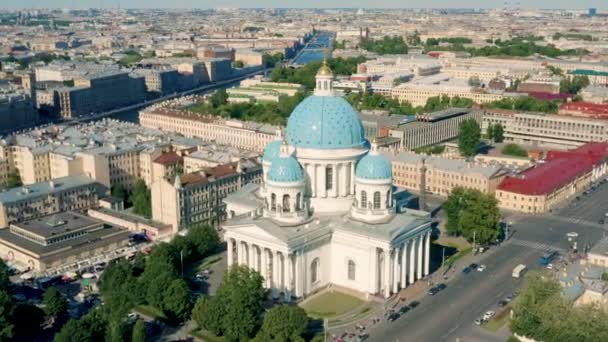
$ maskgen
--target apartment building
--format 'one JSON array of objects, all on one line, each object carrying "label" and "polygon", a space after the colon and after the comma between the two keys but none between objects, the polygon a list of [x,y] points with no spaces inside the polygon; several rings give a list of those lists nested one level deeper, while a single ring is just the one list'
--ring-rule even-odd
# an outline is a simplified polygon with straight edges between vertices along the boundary
[{"label": "apartment building", "polygon": [[218,224],[226,218],[226,207],[223,200],[227,195],[236,191],[246,184],[251,183],[260,184],[262,177],[262,165],[254,160],[242,160],[237,162],[226,164],[204,169],[196,172],[159,179],[153,183],[151,188],[153,220],[171,225],[174,231],[188,227],[194,224]]},{"label": "apartment building", "polygon": [[159,107],[151,107],[140,112],[139,116],[141,125],[145,127],[159,129],[166,132],[171,132],[181,134],[187,137],[192,137],[250,151],[262,152],[265,146],[275,138],[276,133],[281,127],[264,124],[260,124],[235,120],[227,120],[212,116],[207,116],[172,108]]},{"label": "apartment building", "polygon": [[449,108],[445,110],[417,115],[415,119],[411,119],[393,128],[389,129],[388,135],[401,140],[401,145],[402,149],[411,150],[421,147],[432,145],[453,139],[457,137],[460,123],[465,120],[469,119],[473,119],[481,123],[483,116],[483,111],[478,109]]},{"label": "apartment building", "polygon": [[399,56],[385,56],[359,64],[357,68],[357,73],[368,74],[400,73],[413,74],[417,76],[427,76],[436,74],[440,72],[442,66],[436,59],[422,55]]},{"label": "apartment building", "polygon": [[33,272],[45,272],[76,264],[90,258],[103,255],[113,250],[127,246],[130,234],[128,230],[97,220],[76,212],[63,212],[56,214],[32,218],[22,222],[13,222],[8,229],[0,229],[0,257],[12,264],[22,269],[28,268]]},{"label": "apartment building", "polygon": [[537,214],[549,212],[559,204],[575,195],[580,190],[585,188],[591,183],[605,176],[608,170],[608,142],[586,144],[571,151],[550,151],[545,161],[514,176],[508,176],[499,184],[496,190],[496,197],[501,208],[518,211],[526,213]]},{"label": "apartment building", "polygon": [[421,83],[416,81],[402,84],[396,87],[391,90],[391,97],[401,102],[408,102],[415,106],[424,106],[429,98],[433,97],[444,96],[466,98],[473,100],[476,104],[482,104],[496,101],[507,97],[516,96],[515,94],[496,92],[489,92],[485,90],[473,88],[464,81],[460,82],[450,81],[445,82],[439,81],[437,82],[428,80]]},{"label": "apartment building", "polygon": [[108,188],[100,183],[90,178],[83,176],[70,176],[56,179],[52,181],[41,182],[10,189],[0,193],[0,227],[6,227],[13,222],[19,222],[32,219],[43,216],[71,210],[84,210],[97,205],[99,199],[108,195]]},{"label": "apartment building", "polygon": [[38,113],[35,109],[35,94],[29,90],[9,85],[0,85],[0,131],[4,131],[13,130],[32,125],[39,121],[39,117]]},{"label": "apartment building", "polygon": [[504,130],[504,136],[506,141],[524,144],[554,147],[577,147],[589,142],[598,142],[608,140],[608,121],[600,119],[596,119],[562,115],[555,115],[539,113],[520,113],[512,111],[488,109],[483,117],[482,130],[485,131],[489,125],[497,124],[501,124]]},{"label": "apartment building", "polygon": [[493,195],[498,185],[507,174],[507,170],[498,164],[488,165],[457,159],[450,159],[434,156],[429,156],[408,152],[384,152],[383,154],[391,161],[393,172],[393,181],[395,185],[414,191],[420,191],[422,184],[426,184],[426,192],[446,198],[456,187],[478,190],[483,193]]}]

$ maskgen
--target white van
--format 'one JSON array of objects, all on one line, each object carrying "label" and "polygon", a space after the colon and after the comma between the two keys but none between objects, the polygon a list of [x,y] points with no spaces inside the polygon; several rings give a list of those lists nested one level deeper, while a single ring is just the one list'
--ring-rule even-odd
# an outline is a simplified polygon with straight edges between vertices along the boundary
[{"label": "white van", "polygon": [[526,265],[522,264],[518,264],[513,270],[512,274],[513,278],[519,278],[524,274],[527,269]]}]

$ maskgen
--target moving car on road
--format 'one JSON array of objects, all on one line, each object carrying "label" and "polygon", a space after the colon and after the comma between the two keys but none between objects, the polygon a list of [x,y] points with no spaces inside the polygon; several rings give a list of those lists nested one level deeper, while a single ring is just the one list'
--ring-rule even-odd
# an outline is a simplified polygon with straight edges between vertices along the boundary
[{"label": "moving car on road", "polygon": [[513,278],[519,278],[524,274],[527,269],[526,265],[522,264],[518,264],[513,270],[512,275]]}]

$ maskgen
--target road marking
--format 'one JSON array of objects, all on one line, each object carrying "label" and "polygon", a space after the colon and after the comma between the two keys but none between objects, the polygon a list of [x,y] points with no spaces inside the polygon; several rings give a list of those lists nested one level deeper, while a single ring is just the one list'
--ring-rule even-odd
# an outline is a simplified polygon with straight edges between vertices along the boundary
[{"label": "road marking", "polygon": [[549,245],[543,243],[524,240],[516,239],[514,238],[510,240],[513,244],[541,251],[554,250],[555,250],[563,254],[566,252],[563,248],[558,247]]},{"label": "road marking", "polygon": [[603,225],[576,217],[566,217],[558,215],[546,215],[545,217],[549,219],[551,219],[562,222],[571,223],[579,225],[583,225],[592,227],[596,228],[605,229],[607,228]]}]

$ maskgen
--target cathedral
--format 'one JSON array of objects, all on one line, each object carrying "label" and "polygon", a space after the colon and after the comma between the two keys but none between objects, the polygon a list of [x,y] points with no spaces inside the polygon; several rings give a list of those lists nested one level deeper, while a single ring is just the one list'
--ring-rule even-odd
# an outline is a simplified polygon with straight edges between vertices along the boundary
[{"label": "cathedral", "polygon": [[264,286],[269,289],[274,297],[284,296],[286,301],[303,297],[329,286],[359,294],[364,298],[371,296],[388,297],[429,274],[431,220],[427,212],[403,208],[397,200],[397,190],[392,184],[391,162],[378,153],[377,143],[366,140],[362,123],[356,110],[343,98],[334,94],[332,83],[334,75],[325,62],[317,73],[315,93],[300,103],[289,117],[285,136],[277,133],[277,139],[266,146],[263,155],[263,181],[261,185],[249,184],[226,198],[228,219],[223,226],[228,266],[236,264],[249,266],[264,276]]}]

